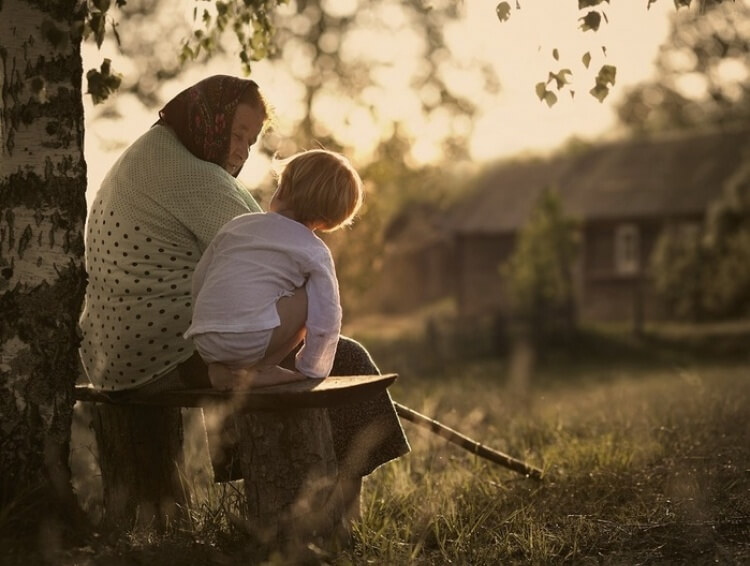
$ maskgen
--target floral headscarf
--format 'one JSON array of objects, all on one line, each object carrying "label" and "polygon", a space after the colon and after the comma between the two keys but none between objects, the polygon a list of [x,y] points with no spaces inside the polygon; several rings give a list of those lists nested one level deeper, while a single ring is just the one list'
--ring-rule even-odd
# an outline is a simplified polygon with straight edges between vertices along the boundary
[{"label": "floral headscarf", "polygon": [[213,75],[182,91],[165,105],[159,112],[160,123],[168,125],[187,149],[200,159],[223,166],[229,147],[232,122],[235,110],[246,90],[251,87],[257,92],[257,84],[253,81],[225,75]]}]

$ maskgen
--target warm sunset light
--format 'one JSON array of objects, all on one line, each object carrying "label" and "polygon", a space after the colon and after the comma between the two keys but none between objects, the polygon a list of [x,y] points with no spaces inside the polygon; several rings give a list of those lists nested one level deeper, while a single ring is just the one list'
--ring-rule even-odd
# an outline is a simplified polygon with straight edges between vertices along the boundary
[{"label": "warm sunset light", "polygon": [[[442,161],[442,140],[453,134],[468,138],[469,155],[476,164],[521,153],[547,153],[571,138],[592,139],[616,135],[613,106],[627,87],[653,74],[652,62],[667,31],[669,17],[676,12],[671,2],[656,2],[648,11],[642,2],[618,2],[606,8],[610,20],[596,33],[577,30],[577,11],[565,2],[525,2],[506,23],[495,18],[493,2],[472,0],[461,3],[464,15],[445,29],[449,51],[439,69],[453,95],[467,98],[479,109],[475,118],[447,113],[439,107],[426,114],[421,104],[435,104],[441,94],[429,85],[415,92],[414,79],[429,71],[423,61],[426,47],[421,37],[411,30],[408,17],[396,0],[373,3],[331,0],[324,6],[341,16],[352,16],[358,22],[339,45],[331,35],[320,39],[324,50],[350,62],[372,61],[372,84],[362,90],[357,98],[342,98],[338,84],[343,77],[321,84],[312,110],[318,124],[317,136],[333,135],[359,163],[369,160],[378,142],[392,135],[396,122],[411,141],[410,154],[403,157],[412,164]],[[90,183],[89,198],[120,150],[153,122],[156,109],[146,109],[124,91],[103,107],[93,107],[87,98],[87,150]],[[278,120],[275,134],[284,152],[284,138],[290,136],[304,116],[303,90],[297,81],[311,75],[309,48],[291,38],[284,48],[282,61],[261,61],[253,66],[253,78],[261,84],[275,108]],[[215,73],[240,74],[240,68],[229,41],[227,55],[214,58],[207,66],[192,66],[175,81],[166,81],[157,92],[163,101],[203,75]],[[573,70],[571,89],[576,97],[563,93],[557,106],[549,108],[534,95],[534,85],[562,67]],[[588,94],[596,69],[606,62],[618,66],[617,82],[610,97],[601,104]],[[110,44],[100,52],[87,43],[85,54],[86,65],[95,65],[103,55],[112,58],[127,78],[138,74]],[[242,178],[251,188],[266,178],[268,161],[256,151],[243,170]],[[310,25],[289,6],[279,9],[298,26]],[[494,72],[499,87],[487,90],[482,66]],[[189,23],[193,3],[183,0],[181,11]],[[592,54],[590,68],[586,70],[580,59],[585,52]],[[105,108],[116,108],[120,116],[106,116]],[[553,48],[558,50],[559,60],[553,59]]]},{"label": "warm sunset light", "polygon": [[0,562],[2,566],[143,564],[188,566],[266,564],[377,565],[750,564],[750,0],[0,0]]}]

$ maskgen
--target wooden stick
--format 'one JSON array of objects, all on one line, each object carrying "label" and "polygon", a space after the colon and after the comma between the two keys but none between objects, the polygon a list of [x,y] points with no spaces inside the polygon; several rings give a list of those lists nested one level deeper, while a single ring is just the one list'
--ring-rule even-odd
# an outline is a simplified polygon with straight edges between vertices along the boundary
[{"label": "wooden stick", "polygon": [[418,425],[428,429],[449,441],[481,457],[501,465],[536,480],[541,480],[543,475],[542,470],[482,444],[437,421],[396,402],[394,402],[397,414],[403,418]]}]

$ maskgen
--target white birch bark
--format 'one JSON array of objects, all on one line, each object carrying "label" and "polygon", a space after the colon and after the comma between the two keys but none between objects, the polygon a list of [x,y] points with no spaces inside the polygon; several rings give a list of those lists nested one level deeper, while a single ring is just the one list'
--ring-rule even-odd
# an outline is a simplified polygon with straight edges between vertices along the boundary
[{"label": "white birch bark", "polygon": [[83,21],[82,5],[76,0],[1,0],[0,5],[0,508],[14,502],[44,499],[47,510],[73,502],[68,465],[68,451],[73,402],[72,389],[78,373],[77,350],[77,321],[85,286],[83,259],[83,232],[85,220],[86,167],[83,155],[83,114],[81,86],[80,25]]}]

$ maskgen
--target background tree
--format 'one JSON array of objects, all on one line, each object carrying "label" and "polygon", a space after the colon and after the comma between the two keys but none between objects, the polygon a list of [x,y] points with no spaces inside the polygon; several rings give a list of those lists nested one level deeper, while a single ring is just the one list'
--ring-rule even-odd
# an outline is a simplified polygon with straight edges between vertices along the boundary
[{"label": "background tree", "polygon": [[708,210],[705,226],[702,230],[691,230],[687,233],[678,226],[666,231],[659,239],[652,259],[655,287],[673,316],[690,320],[720,319],[744,317],[750,314],[750,147],[746,161],[722,188],[722,197]]},{"label": "background tree", "polygon": [[341,282],[341,295],[345,313],[350,316],[372,308],[372,294],[377,292],[381,279],[390,275],[383,270],[383,261],[391,232],[396,229],[399,221],[404,221],[415,212],[432,215],[441,218],[463,191],[466,181],[459,171],[450,170],[434,165],[411,167],[405,163],[403,158],[409,143],[397,134],[387,141],[380,144],[374,159],[360,170],[367,192],[363,208],[355,222],[346,233],[338,232],[323,236],[331,248],[335,257],[338,276]]},{"label": "background tree", "polygon": [[500,268],[500,274],[505,279],[508,299],[513,318],[528,327],[534,340],[543,340],[562,330],[567,332],[575,328],[576,320],[575,295],[573,269],[579,248],[580,236],[578,223],[564,214],[560,197],[556,190],[547,187],[541,194],[528,220],[520,231],[513,255]]},{"label": "background tree", "polygon": [[[275,34],[271,60],[287,69],[301,89],[301,119],[280,149],[284,154],[316,144],[338,149],[347,149],[361,143],[363,137],[369,138],[373,157],[379,145],[397,135],[406,142],[401,160],[413,164],[412,149],[424,139],[431,124],[445,124],[441,149],[448,159],[466,158],[467,138],[471,131],[476,105],[459,83],[449,78],[454,71],[466,72],[477,78],[483,91],[493,95],[500,86],[488,62],[460,60],[448,50],[445,35],[446,24],[462,14],[463,3],[445,0],[384,0],[376,3],[359,0],[343,3],[328,2],[320,0],[297,0],[290,3],[289,13],[279,11],[274,18]],[[423,131],[415,130],[413,124],[419,116]],[[430,136],[437,135],[432,128]]]},{"label": "background tree", "polygon": [[731,2],[705,2],[702,10],[678,10],[672,17],[671,29],[668,39],[663,45],[656,60],[655,78],[629,90],[618,108],[618,115],[621,122],[635,131],[644,132],[656,132],[666,129],[681,129],[712,125],[730,125],[745,122],[750,118],[750,7],[746,0]]}]

